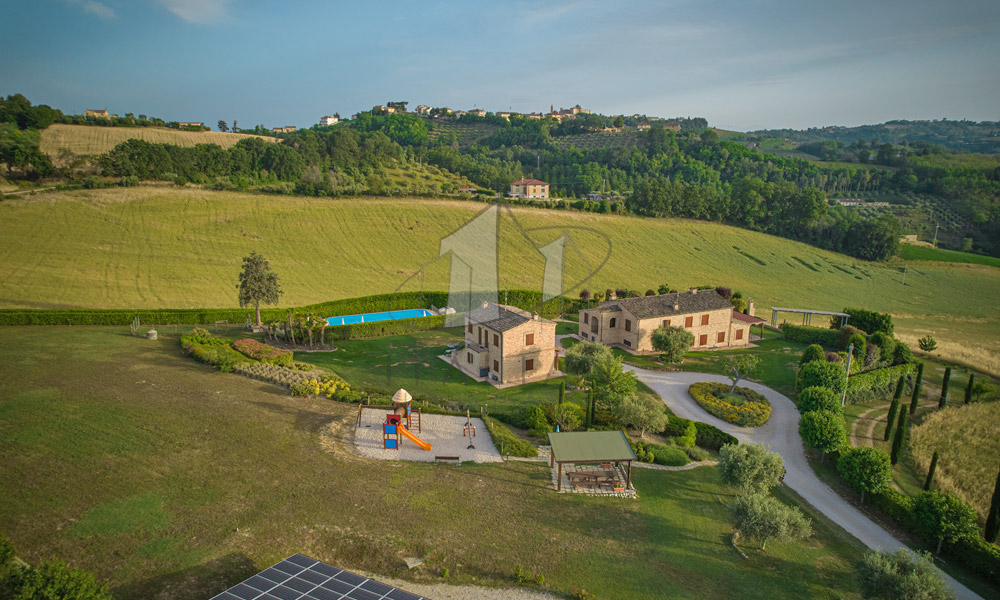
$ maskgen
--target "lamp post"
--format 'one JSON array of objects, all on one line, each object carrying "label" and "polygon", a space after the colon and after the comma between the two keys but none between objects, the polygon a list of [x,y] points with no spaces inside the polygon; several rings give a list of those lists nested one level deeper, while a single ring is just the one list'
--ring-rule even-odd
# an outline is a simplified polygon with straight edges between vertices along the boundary
[{"label": "lamp post", "polygon": [[851,367],[853,356],[853,344],[850,344],[848,350],[848,355],[846,369],[846,375],[845,384],[842,396],[841,404],[843,408],[846,404],[846,400],[847,384],[849,380]]}]

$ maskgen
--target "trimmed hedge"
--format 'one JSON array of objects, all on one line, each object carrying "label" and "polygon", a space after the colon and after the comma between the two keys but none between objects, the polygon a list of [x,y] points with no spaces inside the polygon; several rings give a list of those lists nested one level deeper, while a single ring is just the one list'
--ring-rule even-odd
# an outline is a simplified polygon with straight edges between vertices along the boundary
[{"label": "trimmed hedge", "polygon": [[645,449],[653,454],[653,463],[665,466],[682,466],[688,464],[690,461],[688,454],[682,449],[661,444],[655,443],[646,443]]},{"label": "trimmed hedge", "polygon": [[511,430],[494,418],[485,416],[484,421],[490,434],[494,444],[499,452],[502,448],[503,453],[511,456],[527,458],[538,456],[537,448],[530,443],[516,436]]},{"label": "trimmed hedge", "polygon": [[695,425],[697,429],[696,445],[700,447],[718,451],[722,446],[739,443],[737,438],[709,424],[696,421]]},{"label": "trimmed hedge", "polygon": [[729,391],[729,385],[721,383],[700,382],[690,385],[689,394],[701,407],[714,416],[736,425],[753,427],[760,426],[767,422],[771,413],[771,407],[769,402],[764,396],[747,388],[737,387],[734,392],[745,397],[745,403],[736,405],[731,403],[721,396]]},{"label": "trimmed hedge", "polygon": [[781,328],[784,338],[790,341],[806,344],[818,344],[825,347],[836,348],[840,348],[840,331],[826,328],[808,326],[796,325],[784,323]]},{"label": "trimmed hedge", "polygon": [[855,308],[845,308],[841,311],[851,316],[848,323],[871,334],[878,332],[884,333],[888,336],[893,337],[894,327],[890,313],[881,313],[865,309]]},{"label": "trimmed hedge", "polygon": [[912,385],[908,383],[908,376],[916,366],[912,363],[892,366],[852,375],[848,380],[846,400],[848,404],[865,405],[884,400],[892,395],[899,378],[903,376],[907,383],[907,389],[912,389]]}]

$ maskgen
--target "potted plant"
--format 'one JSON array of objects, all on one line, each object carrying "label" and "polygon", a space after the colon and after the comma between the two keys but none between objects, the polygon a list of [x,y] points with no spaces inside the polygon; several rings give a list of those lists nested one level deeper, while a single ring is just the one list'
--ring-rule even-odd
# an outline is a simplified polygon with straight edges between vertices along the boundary
[{"label": "potted plant", "polygon": [[613,492],[625,492],[625,485],[623,481],[619,480],[613,480]]}]

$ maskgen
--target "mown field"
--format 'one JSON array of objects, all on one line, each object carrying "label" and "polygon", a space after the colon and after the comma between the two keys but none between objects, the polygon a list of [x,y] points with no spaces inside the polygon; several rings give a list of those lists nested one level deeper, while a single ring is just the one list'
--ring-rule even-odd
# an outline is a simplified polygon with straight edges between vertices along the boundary
[{"label": "mown field", "polygon": [[1000,268],[1000,258],[964,252],[911,244],[900,244],[898,255],[902,258],[913,261],[933,261],[987,265]]},{"label": "mown field", "polygon": [[[326,199],[213,192],[196,189],[139,187],[43,194],[0,202],[0,218],[4,234],[0,240],[0,308],[234,307],[241,257],[256,249],[265,255],[281,278],[283,307],[420,287],[422,266],[424,289],[448,289],[450,256],[439,257],[441,241],[486,207],[483,203],[407,198],[360,198]],[[499,287],[541,289],[545,257],[534,248],[554,241],[567,228],[582,257],[566,252],[567,290],[574,297],[593,266],[600,265],[611,242],[610,258],[591,280],[593,289],[626,287],[643,291],[665,283],[680,289],[705,284],[730,286],[756,301],[759,315],[769,319],[769,306],[839,310],[847,306],[862,306],[895,314],[899,337],[914,345],[917,337],[930,333],[939,341],[939,355],[1000,374],[1000,322],[993,307],[1000,287],[1000,270],[989,266],[935,262],[872,264],[789,240],[712,223],[640,218],[516,207],[500,219]],[[527,241],[518,228],[552,227],[531,232]],[[904,286],[902,265],[908,265]]]},{"label": "mown field", "polygon": [[[812,514],[815,536],[801,543],[769,542],[766,553],[744,545],[749,558],[743,559],[729,547],[731,490],[721,485],[714,467],[677,472],[633,470],[640,500],[596,499],[552,492],[548,467],[542,463],[456,466],[363,460],[344,450],[355,410],[324,399],[292,398],[280,388],[231,374],[221,374],[182,356],[174,334],[154,341],[131,337],[126,328],[0,327],[0,527],[29,562],[58,557],[110,581],[116,599],[201,600],[292,553],[301,552],[346,568],[431,583],[443,582],[442,569],[450,569],[449,582],[495,586],[515,584],[518,567],[545,576],[546,588],[566,595],[576,586],[611,599],[730,597],[736,589],[742,599],[860,598],[851,570],[863,550],[858,542],[820,516]],[[402,558],[423,557],[425,566],[408,572]],[[778,488],[782,502],[799,502],[788,489]]]},{"label": "mown field", "polygon": [[128,139],[140,139],[153,143],[164,143],[187,147],[208,143],[215,144],[227,149],[242,139],[256,137],[271,142],[277,138],[246,134],[214,132],[190,132],[158,127],[110,127],[58,124],[54,124],[41,131],[40,150],[52,157],[58,157],[63,150],[79,155],[90,155],[101,154],[110,150],[120,143]]}]

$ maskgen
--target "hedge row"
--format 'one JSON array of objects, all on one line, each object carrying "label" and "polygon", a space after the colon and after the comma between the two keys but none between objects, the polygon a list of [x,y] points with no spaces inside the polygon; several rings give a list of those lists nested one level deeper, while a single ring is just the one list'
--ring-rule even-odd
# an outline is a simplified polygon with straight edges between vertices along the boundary
[{"label": "hedge row", "polygon": [[[694,421],[697,430],[696,443],[698,447],[717,451],[723,446],[729,444],[738,444],[737,438],[707,423]],[[669,413],[667,426],[663,433],[664,436],[676,437],[684,435],[685,431],[690,420],[681,418]]]},{"label": "hedge row", "polygon": [[[947,543],[942,546],[942,551],[956,559],[956,562],[985,577],[995,584],[1000,584],[1000,548],[977,536],[975,540],[961,541],[957,543]],[[894,519],[905,529],[919,536],[921,532],[920,526],[913,513],[915,502],[913,498],[890,488],[882,492],[871,496],[872,504],[888,516]]]},{"label": "hedge row", "polygon": [[[891,366],[853,375],[848,379],[846,401],[849,404],[865,405],[884,400],[893,394],[899,377],[907,377],[916,366],[912,363]],[[912,385],[907,385],[906,393],[912,390]]]},{"label": "hedge row", "polygon": [[[254,315],[254,310],[247,308],[219,308],[215,309],[161,309],[151,310],[119,309],[0,309],[0,326],[49,325],[130,325],[137,316],[143,325],[184,324],[210,324],[219,321],[241,324]],[[448,304],[448,292],[407,292],[395,294],[383,294],[344,299],[294,308],[295,312],[301,314],[309,313],[325,317],[416,308],[443,307]],[[537,310],[541,304],[542,293],[534,290],[509,290],[499,294],[499,301],[527,310]],[[289,308],[261,308],[261,322],[285,322],[288,317]],[[555,298],[544,304],[541,314],[557,314],[560,309],[560,298]],[[567,312],[577,312],[581,306],[580,300],[564,298],[563,307]]]},{"label": "hedge row", "polygon": [[870,334],[881,332],[888,336],[892,336],[894,331],[894,327],[890,313],[881,313],[865,309],[857,308],[844,308],[842,312],[850,315],[849,323],[854,326]]},{"label": "hedge row", "polygon": [[491,436],[494,445],[499,452],[502,446],[502,451],[504,455],[527,458],[538,456],[537,448],[530,443],[518,437],[509,429],[497,420],[491,417],[485,417],[484,421]]},{"label": "hedge row", "polygon": [[825,347],[840,348],[840,331],[836,329],[796,325],[785,323],[781,328],[783,335],[787,340],[804,344],[818,344]]}]

